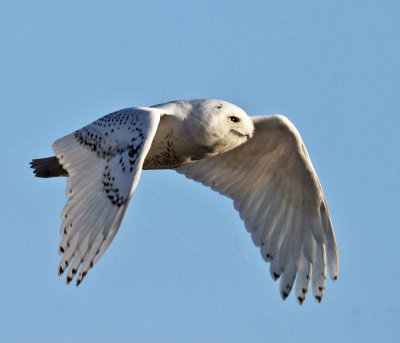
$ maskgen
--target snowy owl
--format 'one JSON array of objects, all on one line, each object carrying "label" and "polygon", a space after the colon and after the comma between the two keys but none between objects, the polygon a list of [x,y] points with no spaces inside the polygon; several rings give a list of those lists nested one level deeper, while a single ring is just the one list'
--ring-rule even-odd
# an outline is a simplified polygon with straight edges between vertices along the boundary
[{"label": "snowy owl", "polygon": [[270,262],[270,273],[274,280],[280,279],[280,293],[283,300],[288,296],[296,279],[295,291],[297,300],[301,305],[304,301],[311,281],[312,294],[320,302],[325,288],[327,268],[331,278],[336,281],[339,269],[339,260],[337,247],[326,200],[306,149],[296,128],[286,117],[279,115],[250,117],[239,107],[223,100],[207,99],[175,101],[149,107],[128,108],[109,114],[86,126],[54,142],[53,147],[56,156],[32,160],[31,165],[37,177],[68,176],[66,190],[67,202],[62,212],[61,239],[59,250],[62,257],[58,270],[60,275],[69,267],[66,279],[68,285],[76,275],[77,286],[110,245],[118,230],[138,182],[142,169],[172,169],[232,199],[235,207],[265,261]]}]

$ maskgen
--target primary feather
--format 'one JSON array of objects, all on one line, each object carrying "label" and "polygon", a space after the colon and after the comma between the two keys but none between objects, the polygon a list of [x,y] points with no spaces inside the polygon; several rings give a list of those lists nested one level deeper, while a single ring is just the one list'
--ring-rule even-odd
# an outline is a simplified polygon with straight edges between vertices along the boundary
[{"label": "primary feather", "polygon": [[79,271],[77,282],[79,284],[93,265],[104,252],[115,236],[117,232],[139,178],[144,159],[149,149],[160,119],[159,111],[155,110],[131,109],[113,113],[55,142],[53,148],[59,162],[68,172],[69,177],[67,183],[66,194],[68,200],[62,213],[62,224],[61,229],[62,239],[59,250],[63,257],[59,266],[59,274],[63,273],[66,268],[70,265],[69,271],[66,279],[68,284]]},{"label": "primary feather", "polygon": [[297,274],[300,280],[296,295],[300,304],[304,301],[310,278],[310,268],[314,265],[312,277],[313,283],[313,293],[317,301],[321,300],[325,286],[326,260],[328,256],[329,273],[332,279],[336,280],[339,269],[338,252],[329,214],[327,210],[325,197],[305,147],[298,132],[285,116],[263,116],[261,117],[252,117],[255,129],[252,139],[236,148],[226,152],[177,169],[181,173],[194,180],[200,182],[233,199],[235,207],[244,221],[247,229],[252,235],[254,245],[259,246],[264,259],[271,262],[270,270],[273,278],[278,279],[283,274],[280,285],[281,297],[286,298],[292,287]]}]

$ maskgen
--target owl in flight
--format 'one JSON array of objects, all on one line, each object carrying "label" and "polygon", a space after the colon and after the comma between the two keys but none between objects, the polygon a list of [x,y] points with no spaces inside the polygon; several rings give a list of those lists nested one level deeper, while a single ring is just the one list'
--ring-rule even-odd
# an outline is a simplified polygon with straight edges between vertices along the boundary
[{"label": "owl in flight", "polygon": [[61,239],[59,250],[62,257],[58,270],[60,275],[68,269],[66,280],[69,284],[76,275],[77,286],[107,249],[118,231],[143,169],[172,169],[232,199],[235,207],[265,261],[270,262],[270,273],[274,280],[280,279],[280,294],[284,300],[288,296],[296,278],[295,293],[300,305],[305,299],[310,283],[314,297],[320,302],[325,289],[326,269],[333,280],[337,279],[339,268],[339,256],[326,200],[323,191],[304,144],[296,128],[286,117],[279,115],[250,117],[239,107],[223,100],[207,99],[175,101],[150,107],[127,108],[107,115],[84,127],[54,142],[53,147],[56,156],[32,160],[31,165],[37,177],[67,176],[66,195],[68,199],[62,212]]}]

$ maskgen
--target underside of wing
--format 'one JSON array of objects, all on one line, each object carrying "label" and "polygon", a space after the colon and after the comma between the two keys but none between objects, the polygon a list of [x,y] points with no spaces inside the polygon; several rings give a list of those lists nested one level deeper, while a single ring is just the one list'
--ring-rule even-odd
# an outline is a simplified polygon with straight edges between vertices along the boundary
[{"label": "underside of wing", "polygon": [[53,145],[54,152],[60,163],[69,174],[66,190],[67,202],[62,212],[61,241],[59,251],[63,256],[59,266],[59,275],[69,267],[66,279],[68,284],[78,273],[77,285],[81,282],[89,270],[98,260],[108,247],[115,236],[120,226],[128,205],[139,179],[144,159],[149,149],[157,128],[160,118],[160,112],[155,109],[142,109],[132,108],[112,113],[77,131],[56,141]]},{"label": "underside of wing", "polygon": [[339,256],[326,201],[319,181],[305,147],[297,130],[286,117],[280,116],[253,117],[255,128],[254,136],[246,143],[232,150],[177,169],[181,173],[192,179],[200,182],[218,192],[233,199],[235,207],[244,221],[247,230],[251,233],[254,244],[259,247],[263,258],[270,263],[270,271],[274,280],[280,278],[280,294],[284,300],[290,292],[297,276],[295,292],[300,305],[305,299],[311,280],[313,295],[320,302],[325,288],[326,264],[332,279],[336,280],[339,269]]}]

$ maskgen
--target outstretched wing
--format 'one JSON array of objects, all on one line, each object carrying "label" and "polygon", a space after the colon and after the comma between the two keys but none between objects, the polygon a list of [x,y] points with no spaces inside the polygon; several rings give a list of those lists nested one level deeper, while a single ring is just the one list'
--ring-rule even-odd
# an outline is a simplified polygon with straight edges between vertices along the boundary
[{"label": "outstretched wing", "polygon": [[327,262],[331,279],[336,280],[339,268],[339,258],[335,239],[325,197],[305,147],[297,130],[287,118],[282,116],[253,117],[255,128],[254,136],[246,143],[232,150],[177,169],[181,173],[210,187],[214,190],[233,199],[235,207],[244,221],[247,229],[251,233],[254,244],[260,248],[263,258],[270,263],[270,273],[275,280],[281,277],[280,292],[284,300],[291,291],[296,275],[296,298],[300,304],[305,300],[311,278],[313,293],[316,299],[321,301],[325,287]]},{"label": "outstretched wing", "polygon": [[145,157],[150,147],[158,126],[161,114],[159,110],[148,108],[130,108],[109,114],[77,131],[56,141],[52,146],[57,158],[69,175],[66,190],[67,202],[62,212],[61,241],[59,251],[63,256],[59,266],[59,274],[63,273],[66,268],[70,266],[66,279],[68,284],[78,272],[77,285],[81,282],[89,270],[98,260],[108,247],[118,231],[128,205],[139,179]]}]

